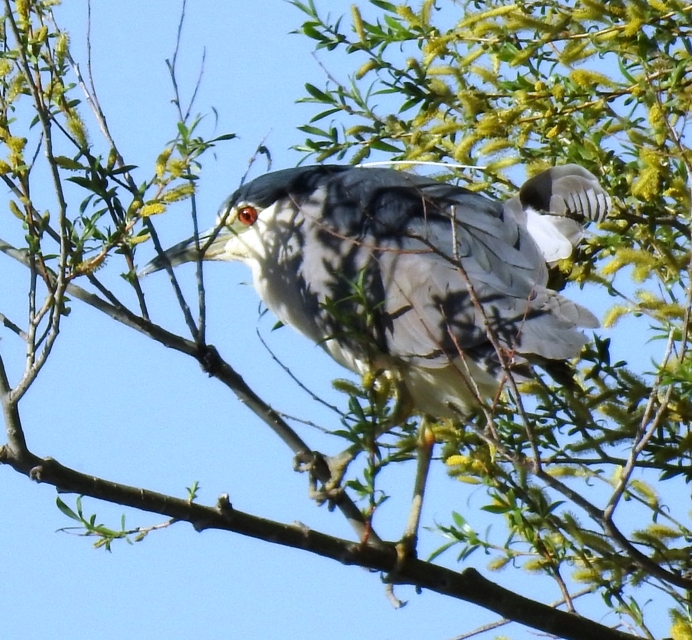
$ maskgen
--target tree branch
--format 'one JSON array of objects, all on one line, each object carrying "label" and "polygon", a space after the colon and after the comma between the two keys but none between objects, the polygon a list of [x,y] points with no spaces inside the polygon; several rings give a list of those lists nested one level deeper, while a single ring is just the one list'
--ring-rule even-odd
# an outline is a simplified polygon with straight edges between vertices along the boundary
[{"label": "tree branch", "polygon": [[3,359],[0,355],[0,400],[3,412],[8,445],[14,455],[21,459],[28,453],[27,445],[24,433],[21,424],[20,414],[18,410],[17,401],[13,399],[12,389],[7,374]]},{"label": "tree branch", "polygon": [[[140,332],[163,345],[197,359],[204,371],[224,384],[256,415],[268,425],[302,462],[309,465],[313,474],[321,483],[326,484],[331,480],[331,473],[322,455],[317,455],[281,417],[277,412],[258,396],[232,367],[222,359],[215,347],[208,345],[200,345],[168,331],[162,327],[135,314],[125,307],[112,305],[98,296],[70,282],[67,286],[68,294],[86,303],[119,322]],[[348,521],[360,540],[366,539],[373,545],[381,544],[381,540],[368,524],[357,506],[345,492],[341,492],[332,500]],[[13,258],[25,266],[30,267],[29,258],[22,252],[0,239],[0,251]]]},{"label": "tree branch", "polygon": [[305,551],[340,562],[386,573],[396,569],[397,582],[414,586],[478,605],[519,623],[568,640],[635,640],[639,637],[615,630],[569,612],[562,611],[519,595],[488,580],[472,567],[458,572],[422,560],[408,559],[398,564],[395,546],[390,543],[374,546],[338,538],[295,524],[287,525],[233,509],[226,496],[221,497],[215,508],[151,491],[112,482],[77,472],[50,458],[42,459],[32,454],[19,458],[6,446],[0,450],[0,464],[5,464],[39,482],[55,486],[59,491],[79,494],[188,522],[198,531],[209,529],[225,530],[267,542]]}]

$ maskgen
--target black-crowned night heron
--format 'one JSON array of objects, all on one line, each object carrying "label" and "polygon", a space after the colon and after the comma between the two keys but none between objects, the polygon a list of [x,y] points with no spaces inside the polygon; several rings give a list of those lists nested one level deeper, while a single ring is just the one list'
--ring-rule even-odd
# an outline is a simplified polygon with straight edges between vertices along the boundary
[{"label": "black-crowned night heron", "polygon": [[[324,348],[337,362],[357,373],[386,371],[402,388],[410,404],[424,416],[460,418],[485,400],[496,396],[509,371],[525,371],[532,364],[543,365],[576,357],[587,340],[579,328],[598,327],[598,321],[589,311],[548,288],[548,265],[569,257],[583,235],[582,221],[603,219],[610,207],[610,199],[592,174],[575,164],[551,168],[528,180],[517,195],[503,203],[433,179],[390,169],[324,165],[293,168],[266,174],[242,186],[223,204],[217,228],[196,239],[179,243],[151,262],[143,273],[194,260],[239,260],[251,267],[255,289],[267,307],[282,321]],[[427,467],[417,475],[414,507],[405,538],[415,539]]]},{"label": "black-crowned night heron", "polygon": [[359,373],[385,370],[402,383],[417,411],[436,417],[457,417],[497,393],[504,367],[526,368],[527,363],[543,364],[576,357],[588,339],[578,329],[599,326],[592,313],[547,287],[549,265],[569,256],[583,235],[581,221],[602,219],[610,208],[610,199],[592,174],[577,165],[554,167],[525,182],[518,195],[503,203],[433,179],[391,169],[322,165],[287,169],[263,175],[239,188],[221,207],[218,227],[198,238],[179,243],[151,262],[143,273],[198,259],[198,247],[206,247],[203,260],[239,260],[251,267],[255,289],[267,307],[282,321],[324,348],[340,364]]}]

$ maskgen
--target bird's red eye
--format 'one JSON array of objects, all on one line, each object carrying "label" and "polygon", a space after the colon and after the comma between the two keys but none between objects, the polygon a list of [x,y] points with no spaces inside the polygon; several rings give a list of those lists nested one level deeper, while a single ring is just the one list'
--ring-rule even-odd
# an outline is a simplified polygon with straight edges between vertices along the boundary
[{"label": "bird's red eye", "polygon": [[253,225],[256,221],[258,217],[258,212],[256,208],[251,206],[242,206],[238,211],[237,218],[239,222],[245,225],[249,226]]}]

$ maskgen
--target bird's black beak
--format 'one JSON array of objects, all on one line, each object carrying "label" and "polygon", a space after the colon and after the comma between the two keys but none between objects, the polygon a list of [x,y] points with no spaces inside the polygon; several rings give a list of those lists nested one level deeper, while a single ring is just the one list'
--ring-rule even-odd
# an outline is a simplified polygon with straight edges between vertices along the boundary
[{"label": "bird's black beak", "polygon": [[179,243],[168,249],[154,258],[138,273],[140,278],[163,269],[169,264],[173,267],[184,263],[202,260],[221,260],[227,243],[234,235],[224,228],[219,229],[212,229],[202,234],[197,238],[193,237]]}]

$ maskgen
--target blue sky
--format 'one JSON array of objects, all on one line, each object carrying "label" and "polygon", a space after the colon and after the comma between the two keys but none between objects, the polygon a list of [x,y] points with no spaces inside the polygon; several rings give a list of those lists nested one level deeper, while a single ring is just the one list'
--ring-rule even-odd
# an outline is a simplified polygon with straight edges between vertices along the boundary
[{"label": "blue sky", "polygon": [[[91,549],[89,540],[55,532],[71,523],[55,508],[55,491],[0,467],[0,556],[4,577],[0,587],[0,615],[4,637],[97,639],[315,637],[376,639],[450,638],[497,618],[471,605],[402,587],[396,593],[410,604],[398,612],[391,607],[378,576],[303,553],[212,530],[199,534],[183,523],[153,534],[137,545],[116,544],[112,553]],[[299,521],[319,530],[350,538],[350,531],[340,515],[318,507],[307,498],[306,478],[293,472],[291,454],[226,388],[205,376],[194,361],[164,348],[75,301],[50,362],[20,407],[31,449],[86,473],[183,497],[191,482],[200,481],[200,502],[211,504],[224,492],[239,509],[283,522]],[[326,74],[313,57],[311,41],[289,32],[299,27],[303,14],[287,3],[275,0],[189,3],[179,61],[181,90],[189,96],[205,51],[205,68],[196,110],[208,114],[203,126],[210,135],[233,132],[241,136],[206,157],[198,194],[203,227],[212,225],[219,203],[236,188],[258,143],[270,147],[276,169],[294,165],[303,157],[290,148],[304,140],[296,128],[313,114],[310,105],[295,105],[305,82],[322,85]],[[140,180],[149,175],[157,155],[175,134],[175,112],[165,59],[172,56],[181,3],[167,0],[92,1],[93,70],[98,94],[115,138],[127,162],[141,166]],[[271,333],[272,318],[258,319],[258,300],[241,265],[214,264],[208,270],[209,339],[262,397],[278,409],[334,428],[337,417],[312,405],[260,346],[256,336],[258,326],[277,353],[312,389],[338,403],[344,399],[330,389],[330,380],[345,373],[314,345],[287,329]],[[448,522],[450,510],[460,511],[480,528],[485,525],[475,510],[482,502],[481,494],[448,478],[440,467],[434,469],[423,525]],[[383,507],[377,526],[382,536],[397,540],[404,527],[413,472],[411,463],[389,473],[389,486],[403,488]],[[176,332],[185,329],[164,275],[149,276],[144,287],[154,320]],[[85,65],[86,1],[72,0],[55,12],[60,25],[71,31],[73,55]],[[21,318],[25,273],[2,256],[1,311]],[[184,205],[155,220],[164,245],[190,236],[191,226]],[[22,367],[22,344],[3,330],[0,348],[15,378]],[[85,510],[115,528],[124,509],[85,499]],[[536,575],[522,592],[549,601],[561,597],[554,587]],[[331,73],[344,79],[356,66],[344,57],[318,54]],[[334,444],[307,426],[301,432],[313,447],[334,453]],[[157,524],[153,515],[126,511],[129,526]],[[99,274],[122,293],[117,266],[107,266]],[[180,269],[186,291],[194,298],[193,268]],[[351,2],[330,0],[331,11],[347,14]],[[421,556],[445,541],[429,535]],[[2,233],[12,220],[4,209],[0,211]],[[535,637],[514,626],[512,638]],[[511,587],[505,573],[496,580]],[[480,568],[488,558],[473,559]],[[62,496],[69,505],[75,496]]]}]

